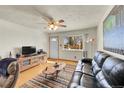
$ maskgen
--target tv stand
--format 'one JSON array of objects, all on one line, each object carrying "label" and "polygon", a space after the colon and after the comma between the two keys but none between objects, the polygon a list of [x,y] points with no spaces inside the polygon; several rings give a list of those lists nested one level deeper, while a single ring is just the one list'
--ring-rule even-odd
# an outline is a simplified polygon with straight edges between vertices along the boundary
[{"label": "tv stand", "polygon": [[39,54],[35,55],[25,56],[18,58],[18,59],[20,70],[20,72],[24,71],[30,68],[38,65],[43,63],[47,62],[47,54]]},{"label": "tv stand", "polygon": [[35,53],[33,54],[24,55],[24,57],[28,57],[40,55]]}]

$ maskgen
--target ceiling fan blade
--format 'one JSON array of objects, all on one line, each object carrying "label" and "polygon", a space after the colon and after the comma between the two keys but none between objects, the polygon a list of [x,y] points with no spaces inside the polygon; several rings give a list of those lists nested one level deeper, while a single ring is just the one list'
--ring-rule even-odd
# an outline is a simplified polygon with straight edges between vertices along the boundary
[{"label": "ceiling fan blade", "polygon": [[60,21],[59,19],[59,23],[63,23],[64,21],[62,18]]},{"label": "ceiling fan blade", "polygon": [[49,23],[50,22],[54,20],[53,18],[47,15],[43,14],[42,17],[43,19]]},{"label": "ceiling fan blade", "polygon": [[68,27],[65,25],[57,25],[60,27]]},{"label": "ceiling fan blade", "polygon": [[33,8],[38,14],[39,12],[39,14],[45,21],[50,22],[54,20],[53,17],[52,17],[49,15],[44,11],[40,11],[38,8],[34,7]]}]

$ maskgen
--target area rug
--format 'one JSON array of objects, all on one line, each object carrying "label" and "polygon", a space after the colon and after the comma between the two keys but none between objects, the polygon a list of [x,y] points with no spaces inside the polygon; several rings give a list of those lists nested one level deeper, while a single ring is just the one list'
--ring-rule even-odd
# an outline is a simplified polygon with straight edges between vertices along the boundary
[{"label": "area rug", "polygon": [[66,88],[68,86],[69,82],[70,81],[75,68],[75,65],[71,65],[67,64],[64,70],[61,71],[58,75],[57,80],[56,78],[50,77],[45,78],[44,74],[40,73],[42,74],[40,74],[28,81],[24,84],[21,86],[19,87],[22,88]]}]

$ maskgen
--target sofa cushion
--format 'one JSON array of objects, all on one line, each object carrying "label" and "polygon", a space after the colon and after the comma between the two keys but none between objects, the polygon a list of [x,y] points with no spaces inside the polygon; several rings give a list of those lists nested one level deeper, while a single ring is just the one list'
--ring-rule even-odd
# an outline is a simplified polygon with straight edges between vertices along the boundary
[{"label": "sofa cushion", "polygon": [[115,86],[119,87],[123,87],[124,85],[124,60],[118,59],[119,58],[110,57],[108,58],[107,58],[103,65],[102,70],[105,77],[105,78],[109,80],[109,82],[111,82],[113,87],[117,87]]},{"label": "sofa cushion", "polygon": [[104,53],[103,53],[99,54],[99,56],[97,57],[97,61],[96,62],[101,69],[102,67],[102,66],[107,57],[108,57],[110,56]]},{"label": "sofa cushion", "polygon": [[94,56],[93,58],[95,62],[96,60],[97,62],[97,57],[100,56],[98,55],[104,52],[98,51],[97,51]]},{"label": "sofa cushion", "polygon": [[99,67],[96,62],[95,64],[94,62],[94,66],[92,68],[93,74],[96,75],[100,70],[101,72],[101,68],[99,68]]},{"label": "sofa cushion", "polygon": [[[112,68],[114,69],[111,70],[110,77],[112,81],[116,82],[116,86],[120,87],[124,87],[124,62],[123,62],[119,64]],[[113,85],[113,87],[114,87],[114,86]]]},{"label": "sofa cushion", "polygon": [[96,64],[95,60],[93,58],[92,62],[92,66],[93,68]]},{"label": "sofa cushion", "polygon": [[95,76],[101,69],[103,64],[107,57],[108,57],[110,56],[104,53],[99,53],[99,56],[97,53],[98,57],[95,59],[93,59],[92,64],[92,69]]},{"label": "sofa cushion", "polygon": [[97,87],[95,78],[91,76],[83,74],[80,81],[80,85],[87,88],[96,88]]},{"label": "sofa cushion", "polygon": [[89,75],[93,76],[92,69],[92,68],[91,64],[85,63],[84,64],[84,65],[82,69],[82,72]]},{"label": "sofa cushion", "polygon": [[98,74],[96,76],[96,80],[99,82],[97,82],[99,86],[100,87],[107,88],[112,87],[110,85],[104,76],[105,75],[101,72],[103,71],[98,72]]}]

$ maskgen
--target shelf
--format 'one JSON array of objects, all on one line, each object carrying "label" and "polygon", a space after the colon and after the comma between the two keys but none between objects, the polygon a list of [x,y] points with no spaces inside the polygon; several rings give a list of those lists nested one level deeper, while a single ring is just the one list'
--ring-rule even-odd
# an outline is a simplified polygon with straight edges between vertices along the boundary
[{"label": "shelf", "polygon": [[[44,63],[47,62],[47,54],[41,54],[37,55],[28,57],[20,57],[18,60],[20,68],[20,72],[28,69],[32,67],[40,64],[40,63]],[[28,63],[29,63],[29,64],[28,65]]]}]

